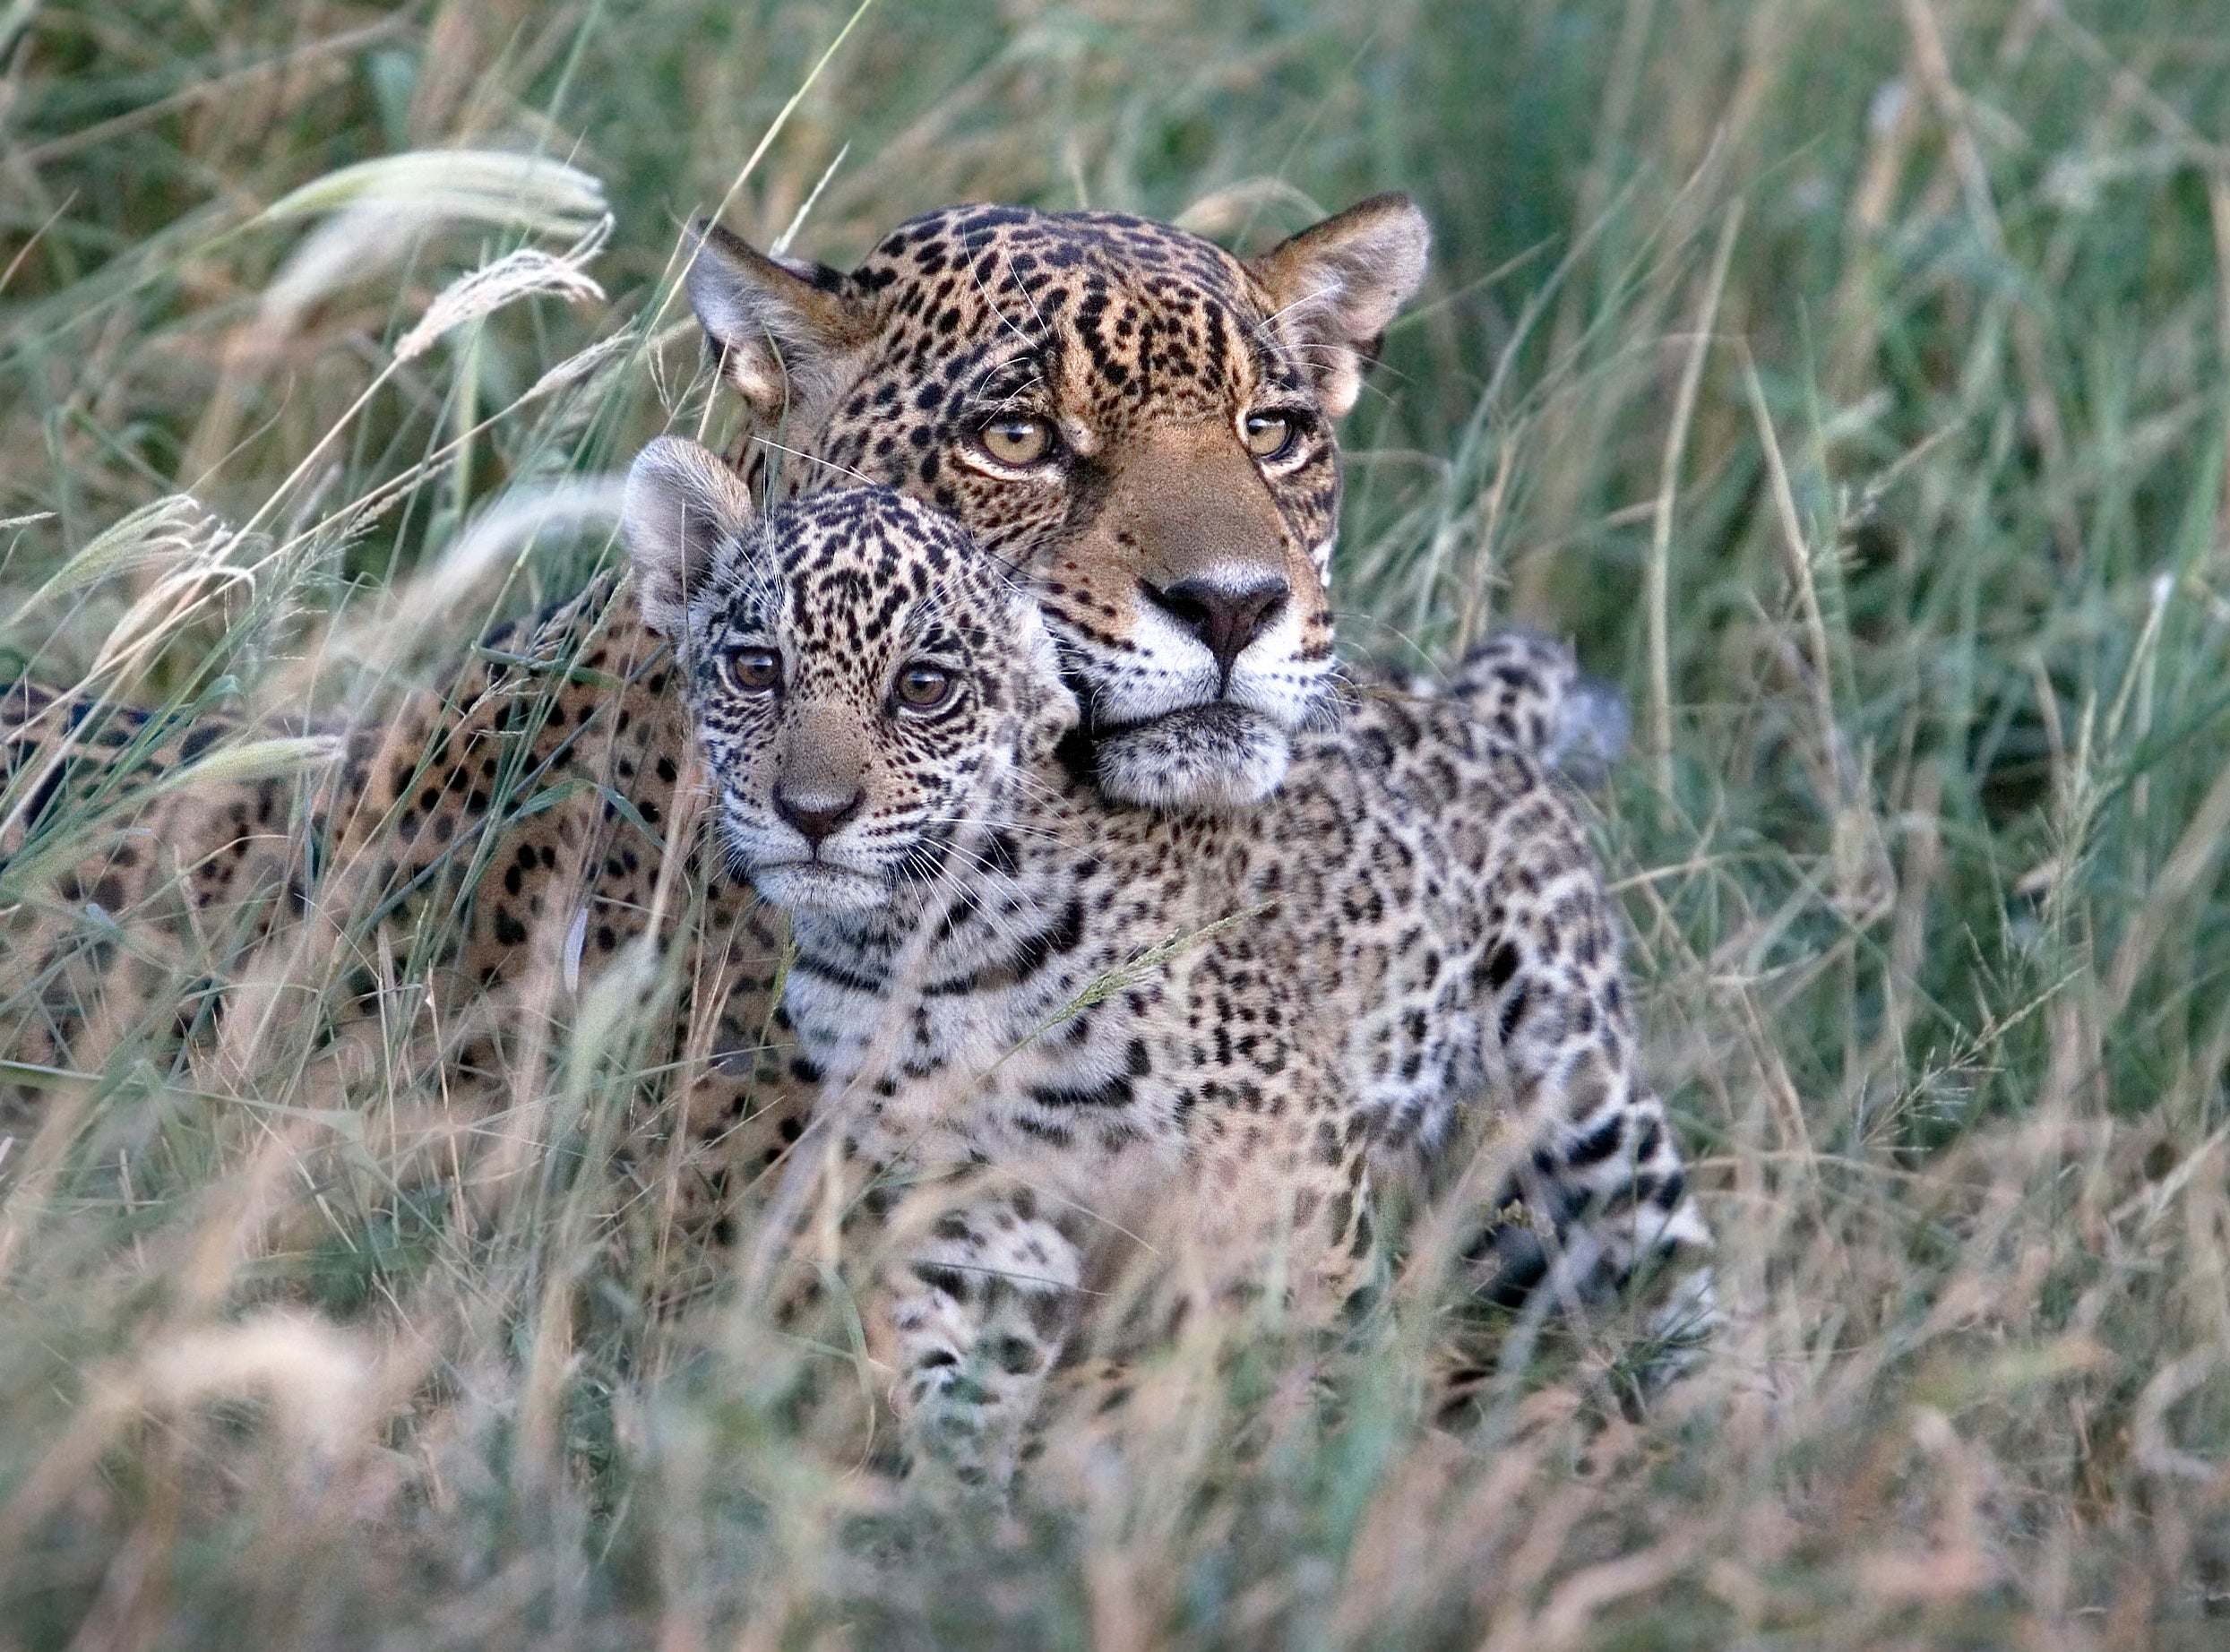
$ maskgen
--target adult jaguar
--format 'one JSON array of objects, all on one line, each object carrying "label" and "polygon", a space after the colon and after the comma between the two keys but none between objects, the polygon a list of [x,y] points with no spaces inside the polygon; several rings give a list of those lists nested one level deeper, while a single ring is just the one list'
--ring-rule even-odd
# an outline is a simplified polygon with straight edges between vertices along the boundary
[{"label": "adult jaguar", "polygon": [[[867,478],[930,501],[1032,580],[1091,730],[1098,785],[1111,796],[1156,804],[1238,808],[1276,787],[1294,735],[1323,709],[1334,667],[1325,575],[1341,494],[1333,420],[1351,409],[1385,327],[1423,280],[1428,232],[1409,201],[1381,195],[1244,261],[1174,227],[1121,214],[958,206],[901,224],[849,272],[768,259],[716,226],[704,227],[686,280],[693,305],[751,420],[736,463],[767,499]],[[673,906],[660,871],[694,873],[702,891],[674,1054],[691,1074],[684,1114],[709,1143],[688,1165],[717,1210],[740,1169],[778,1149],[796,1114],[767,1103],[795,1079],[769,994],[782,951],[779,926],[695,844],[687,720],[662,641],[606,579],[551,615],[489,637],[465,668],[380,726],[342,729],[344,755],[318,779],[181,783],[121,819],[63,881],[64,902],[18,908],[9,995],[33,1009],[10,1039],[31,1061],[82,1069],[102,1057],[84,1017],[99,997],[102,1028],[176,1013],[113,990],[120,925],[127,959],[192,952],[236,1044],[303,1020],[290,1007],[322,997],[342,1024],[409,1024],[451,1081],[530,1089],[542,1080],[530,1052],[549,1011]],[[65,796],[116,787],[119,755],[164,780],[226,735],[216,724],[166,729],[93,702],[22,686],[0,698],[0,855],[39,849]],[[288,943],[284,1015],[241,1011],[271,977],[272,913],[305,905],[333,944]]]}]

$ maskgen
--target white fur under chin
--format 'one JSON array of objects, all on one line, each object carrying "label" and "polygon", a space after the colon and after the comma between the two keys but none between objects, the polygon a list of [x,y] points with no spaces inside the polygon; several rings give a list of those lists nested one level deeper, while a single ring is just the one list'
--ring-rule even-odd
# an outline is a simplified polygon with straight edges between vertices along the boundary
[{"label": "white fur under chin", "polygon": [[1260,715],[1226,703],[1189,709],[1100,741],[1096,747],[1098,785],[1102,795],[1115,800],[1157,808],[1230,812],[1250,808],[1275,791],[1286,778],[1291,753],[1287,734]]},{"label": "white fur under chin", "polygon": [[788,863],[753,869],[751,880],[763,899],[787,911],[854,912],[878,908],[890,903],[891,892],[885,882],[860,873],[814,863]]}]

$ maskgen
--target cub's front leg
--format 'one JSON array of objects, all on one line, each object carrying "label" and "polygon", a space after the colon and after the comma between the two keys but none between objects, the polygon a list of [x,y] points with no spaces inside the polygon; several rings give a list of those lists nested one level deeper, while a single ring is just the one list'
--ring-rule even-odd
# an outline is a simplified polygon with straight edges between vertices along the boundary
[{"label": "cub's front leg", "polygon": [[1076,1242],[1030,1189],[991,1184],[982,1172],[917,1187],[895,1204],[883,1236],[878,1312],[884,1356],[897,1372],[892,1396],[911,1476],[934,1496],[1004,1498],[1012,1483],[1028,1429],[1075,1322],[1082,1267]]}]

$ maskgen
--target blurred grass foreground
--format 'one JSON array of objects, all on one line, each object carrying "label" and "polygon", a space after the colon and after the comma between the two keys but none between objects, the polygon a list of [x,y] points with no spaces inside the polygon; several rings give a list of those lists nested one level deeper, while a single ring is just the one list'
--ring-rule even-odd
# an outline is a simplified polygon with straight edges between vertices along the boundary
[{"label": "blurred grass foreground", "polygon": [[[841,265],[908,214],[969,197],[1145,211],[1253,247],[1374,189],[1413,191],[1437,228],[1435,275],[1348,426],[1350,499],[1337,593],[1347,647],[1434,658],[1510,618],[1564,633],[1633,700],[1638,747],[1598,798],[1600,843],[1628,912],[1654,1064],[1699,1166],[1743,1320],[1727,1349],[1640,1422],[1597,1402],[1607,1347],[1579,1330],[1440,1408],[1433,1352],[1455,1309],[1434,1278],[1405,1279],[1370,1338],[1149,1366],[1121,1446],[993,1532],[873,1525],[864,1479],[797,1423],[802,1390],[877,1381],[848,1349],[784,1343],[729,1308],[716,1262],[672,1253],[656,1178],[619,1138],[657,1084],[626,1036],[658,1004],[584,1006],[547,1098],[490,1124],[515,1148],[505,1179],[448,1170],[423,1145],[441,1100],[396,1076],[328,1095],[295,1063],[191,1071],[128,1028],[7,1119],[0,1190],[0,1644],[27,1647],[2196,1648],[2230,1645],[2230,17],[2218,0],[13,0],[0,10],[0,667],[192,712],[380,705],[612,559],[610,479],[652,433],[721,425],[671,279],[680,225],[698,211]],[[0,1000],[0,1059],[37,1005]],[[0,870],[0,907],[46,898]]]}]

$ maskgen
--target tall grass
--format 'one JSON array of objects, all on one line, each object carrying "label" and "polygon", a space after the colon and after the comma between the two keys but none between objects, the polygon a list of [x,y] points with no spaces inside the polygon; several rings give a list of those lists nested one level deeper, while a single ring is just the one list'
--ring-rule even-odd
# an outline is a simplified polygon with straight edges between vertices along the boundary
[{"label": "tall grass", "polygon": [[[1350,1347],[1198,1337],[1149,1368],[1119,1424],[1068,1425],[1004,1528],[945,1529],[890,1511],[821,1434],[814,1395],[879,1381],[848,1353],[772,1337],[662,1225],[671,1185],[649,1025],[676,1000],[656,961],[590,988],[512,1114],[475,1121],[381,1070],[323,1080],[282,1019],[244,1063],[173,1065],[160,1031],[223,954],[152,960],[156,990],[14,1114],[0,1174],[0,1639],[54,1645],[2201,1647],[2230,1632],[2230,911],[2220,861],[2230,835],[2230,25],[2208,0],[1753,0],[874,5],[812,4],[484,0],[400,6],[36,0],[0,11],[0,666],[186,712],[375,709],[613,555],[597,488],[656,429],[720,423],[669,285],[678,224],[717,204],[745,232],[845,262],[901,216],[964,196],[1145,210],[1253,245],[1373,188],[1412,189],[1437,226],[1436,275],[1349,426],[1351,500],[1337,596],[1350,645],[1434,658],[1511,618],[1564,632],[1635,700],[1639,749],[1601,799],[1601,844],[1630,917],[1653,1063],[1700,1168],[1739,1315],[1726,1352],[1639,1422],[1603,1400],[1623,1345],[1584,1329],[1432,1412],[1449,1347],[1484,1339],[1422,1265]],[[448,174],[346,168],[452,149],[541,159],[476,193]],[[459,280],[518,253],[484,311],[397,350]],[[0,1026],[30,1027],[34,985],[8,969]],[[46,894],[17,867],[0,885],[18,917]]]}]

